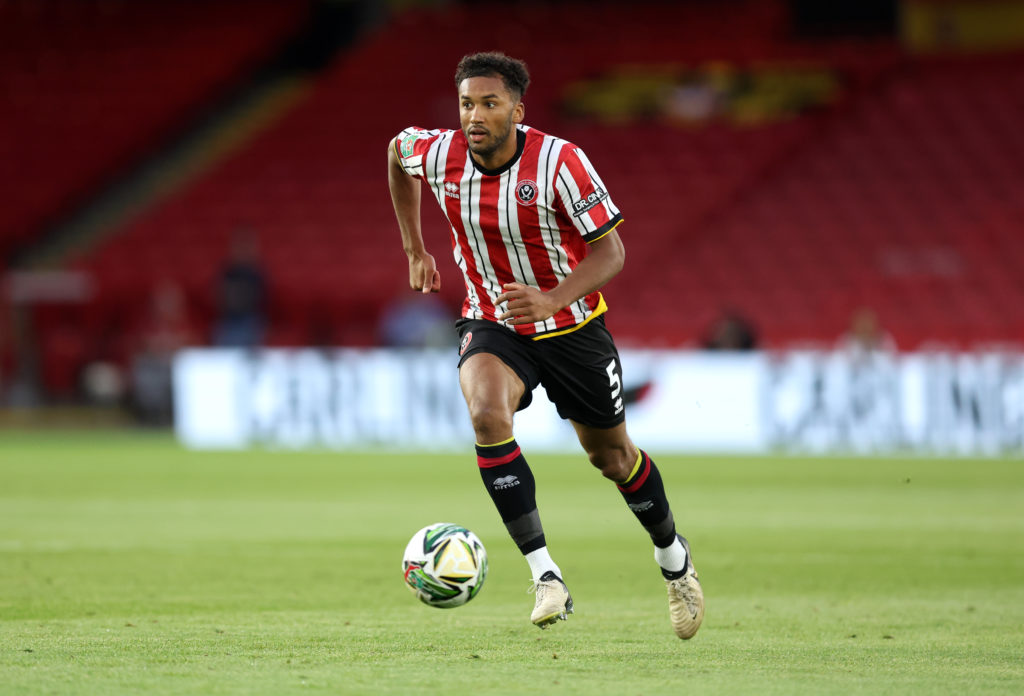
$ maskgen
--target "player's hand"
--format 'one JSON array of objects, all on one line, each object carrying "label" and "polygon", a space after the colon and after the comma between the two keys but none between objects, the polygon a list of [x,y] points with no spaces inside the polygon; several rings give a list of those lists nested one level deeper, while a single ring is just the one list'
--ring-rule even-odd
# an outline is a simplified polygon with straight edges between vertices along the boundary
[{"label": "player's hand", "polygon": [[545,293],[536,288],[518,283],[508,283],[503,285],[504,292],[495,299],[496,306],[505,301],[507,310],[502,314],[497,318],[511,325],[527,324],[545,320],[549,318],[562,308]]},{"label": "player's hand", "polygon": [[433,256],[424,252],[423,254],[409,257],[409,281],[411,289],[425,294],[439,292],[441,285],[440,276]]}]

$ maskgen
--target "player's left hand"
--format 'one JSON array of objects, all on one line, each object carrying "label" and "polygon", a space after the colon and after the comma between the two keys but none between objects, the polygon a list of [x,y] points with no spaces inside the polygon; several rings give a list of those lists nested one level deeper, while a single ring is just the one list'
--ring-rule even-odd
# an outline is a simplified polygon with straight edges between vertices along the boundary
[{"label": "player's left hand", "polygon": [[548,319],[561,309],[547,294],[534,287],[517,283],[508,283],[503,285],[504,292],[495,299],[496,305],[507,303],[505,312],[498,316],[498,320],[505,321],[511,325],[528,324]]}]

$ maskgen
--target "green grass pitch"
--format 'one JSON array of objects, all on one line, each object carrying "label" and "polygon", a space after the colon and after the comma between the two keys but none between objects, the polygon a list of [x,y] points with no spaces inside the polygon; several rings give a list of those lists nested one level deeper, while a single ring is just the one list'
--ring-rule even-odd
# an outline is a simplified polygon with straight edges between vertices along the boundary
[{"label": "green grass pitch", "polygon": [[[664,590],[649,543],[616,491],[580,457],[530,456],[549,544],[576,599],[577,614],[544,632],[529,624],[528,568],[508,539],[479,479],[473,454],[418,456],[375,453],[187,452],[162,435],[0,434],[0,694],[421,694],[425,693],[506,694],[849,694],[1022,693],[1024,687],[1024,460],[669,457],[656,454],[681,531],[690,538],[708,601],[704,626],[693,641],[681,642],[670,631]],[[399,559],[412,532],[435,520],[458,522],[478,533],[489,550],[490,574],[480,595],[466,607],[444,611],[423,606],[402,585]]]}]

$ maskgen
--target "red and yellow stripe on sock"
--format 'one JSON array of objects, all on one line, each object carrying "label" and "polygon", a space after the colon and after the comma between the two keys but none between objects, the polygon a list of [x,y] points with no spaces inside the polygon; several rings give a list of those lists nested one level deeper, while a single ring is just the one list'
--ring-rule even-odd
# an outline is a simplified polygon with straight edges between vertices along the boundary
[{"label": "red and yellow stripe on sock", "polygon": [[521,455],[521,451],[514,437],[498,443],[487,445],[476,444],[477,461],[480,468],[491,468],[503,465],[513,461]]},{"label": "red and yellow stripe on sock", "polygon": [[617,484],[620,491],[626,494],[630,494],[636,492],[646,481],[651,471],[651,461],[647,454],[642,450],[638,450],[638,458],[631,472],[624,482]]}]

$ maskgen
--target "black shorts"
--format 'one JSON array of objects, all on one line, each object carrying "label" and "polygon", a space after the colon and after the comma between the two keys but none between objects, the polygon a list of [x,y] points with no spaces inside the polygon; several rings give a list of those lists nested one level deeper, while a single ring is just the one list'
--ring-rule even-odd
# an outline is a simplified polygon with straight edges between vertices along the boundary
[{"label": "black shorts", "polygon": [[496,355],[517,374],[526,387],[517,411],[526,408],[532,401],[532,393],[538,384],[542,384],[560,416],[590,427],[606,429],[622,423],[625,417],[622,390],[621,362],[612,337],[602,317],[597,317],[582,327],[568,333],[537,340],[520,335],[497,323],[485,320],[461,319],[455,324],[460,337],[460,367],[469,356],[482,352]]}]

